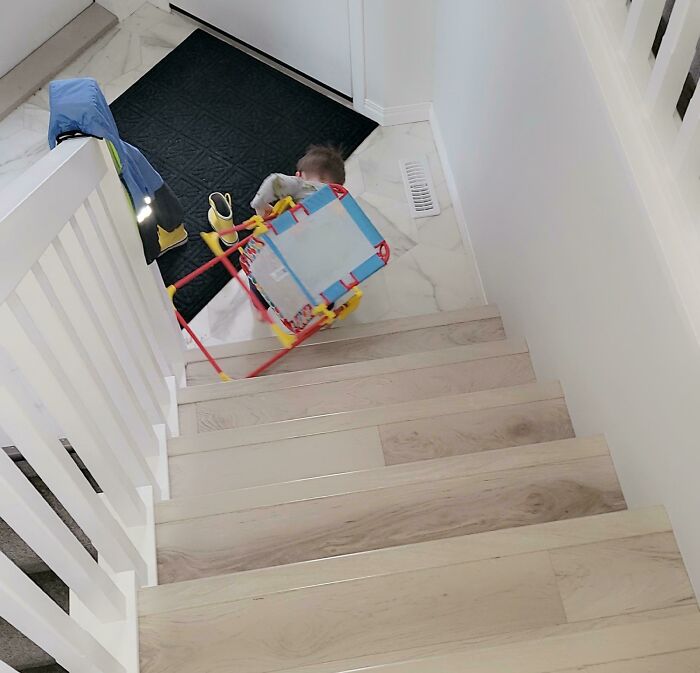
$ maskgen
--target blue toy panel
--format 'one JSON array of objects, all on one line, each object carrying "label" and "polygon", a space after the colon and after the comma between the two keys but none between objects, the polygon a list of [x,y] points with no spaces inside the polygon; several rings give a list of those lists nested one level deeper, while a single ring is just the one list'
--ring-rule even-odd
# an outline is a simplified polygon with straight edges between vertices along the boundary
[{"label": "blue toy panel", "polygon": [[[260,238],[274,253],[312,305],[323,302],[330,303],[335,302],[347,294],[349,286],[362,282],[387,264],[379,255],[378,247],[384,243],[384,239],[351,195],[347,193],[340,198],[331,187],[327,186],[303,201],[303,210],[289,211],[281,215],[274,220],[272,229]],[[290,263],[284,253],[280,250],[282,242],[292,229],[304,223],[307,212],[310,216],[335,202],[341,205],[349,222],[353,223],[366,241],[367,254],[359,264],[355,256],[355,268],[343,268],[343,254],[331,248],[338,246],[326,245],[324,250],[317,251],[316,260],[321,264],[321,258],[335,257],[335,277],[330,284],[313,288],[300,277],[303,270],[308,270],[309,264],[301,264],[302,269],[297,273],[294,262]]]}]

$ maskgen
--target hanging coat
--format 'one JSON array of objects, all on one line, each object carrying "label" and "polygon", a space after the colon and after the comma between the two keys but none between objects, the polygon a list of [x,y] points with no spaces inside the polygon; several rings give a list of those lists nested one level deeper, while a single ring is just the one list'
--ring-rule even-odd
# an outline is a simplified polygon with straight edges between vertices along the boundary
[{"label": "hanging coat", "polygon": [[52,81],[49,86],[50,116],[48,142],[52,149],[63,140],[74,137],[91,136],[107,141],[121,179],[132,204],[141,238],[147,263],[151,263],[161,252],[158,234],[158,226],[170,233],[183,223],[183,210],[176,196],[139,150],[120,138],[116,124],[108,104],[97,82],[90,77]]}]

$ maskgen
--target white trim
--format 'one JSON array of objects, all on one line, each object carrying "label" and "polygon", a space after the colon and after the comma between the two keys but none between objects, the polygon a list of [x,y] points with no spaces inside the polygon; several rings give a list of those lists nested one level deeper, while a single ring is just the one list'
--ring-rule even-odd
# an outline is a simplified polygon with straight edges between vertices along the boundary
[{"label": "white trim", "polygon": [[365,99],[363,109],[361,112],[383,126],[388,126],[411,123],[430,120],[432,102],[426,102],[387,107],[383,107],[368,99]]},{"label": "white trim", "polygon": [[488,301],[483,280],[475,254],[469,230],[465,213],[456,179],[451,167],[447,151],[447,145],[432,103],[430,107],[429,118],[433,136],[453,207],[463,244],[467,252],[472,254],[474,261],[474,267],[481,296],[484,303],[488,305]]},{"label": "white trim", "polygon": [[126,673],[139,673],[139,643],[137,601],[138,587],[136,578],[133,572],[114,573],[110,567],[100,558],[99,563],[120,589],[126,600],[125,618],[117,622],[103,622],[96,620],[90,611],[71,590],[69,598],[70,617],[101,645],[117,659]]},{"label": "white trim", "polygon": [[357,112],[364,113],[366,89],[365,66],[364,21],[364,0],[348,0],[348,8],[351,64],[351,84],[354,108]]},{"label": "white trim", "polygon": [[673,297],[696,341],[700,341],[700,272],[697,267],[697,261],[700,256],[700,237],[677,180],[669,167],[665,152],[651,119],[647,114],[639,114],[642,104],[641,95],[630,70],[619,58],[617,47],[607,34],[610,29],[600,18],[594,6],[569,0],[569,6],[601,89],[616,132],[649,217],[652,239],[658,241],[664,272],[675,291]]}]

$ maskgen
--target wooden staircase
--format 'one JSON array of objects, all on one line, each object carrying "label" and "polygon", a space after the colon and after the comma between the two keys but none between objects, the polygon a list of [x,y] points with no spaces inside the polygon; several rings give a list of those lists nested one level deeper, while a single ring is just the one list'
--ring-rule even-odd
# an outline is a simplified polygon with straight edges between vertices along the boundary
[{"label": "wooden staircase", "polygon": [[[142,673],[262,673],[274,671],[334,673],[364,669],[378,673],[575,673],[697,673],[700,669],[700,613],[664,509],[628,510],[604,438],[575,436],[559,384],[536,381],[524,342],[505,338],[499,315],[491,306],[477,309],[328,330],[284,359],[272,373],[257,379],[218,384],[201,361],[188,364],[189,385],[180,396],[181,437],[169,442],[172,499],[157,506],[159,585],[139,593]],[[215,349],[226,371],[238,376],[264,359],[276,344],[268,339]]]}]

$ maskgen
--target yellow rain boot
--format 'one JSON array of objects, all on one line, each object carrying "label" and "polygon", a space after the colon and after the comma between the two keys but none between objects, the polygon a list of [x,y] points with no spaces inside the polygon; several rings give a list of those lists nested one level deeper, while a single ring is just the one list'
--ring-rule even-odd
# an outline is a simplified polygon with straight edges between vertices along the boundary
[{"label": "yellow rain boot", "polygon": [[[208,219],[210,224],[215,231],[219,232],[230,229],[234,226],[232,211],[231,198],[229,194],[223,194],[219,192],[215,192],[209,195],[210,208],[208,212]],[[237,232],[233,232],[220,237],[224,244],[229,246],[235,244],[238,240],[238,236]]]},{"label": "yellow rain boot", "polygon": [[159,257],[171,250],[187,243],[188,239],[188,235],[184,225],[181,224],[174,229],[171,233],[159,226],[157,228],[160,250]]}]

